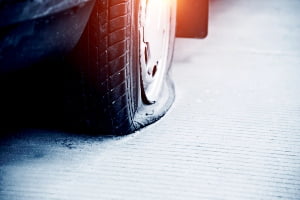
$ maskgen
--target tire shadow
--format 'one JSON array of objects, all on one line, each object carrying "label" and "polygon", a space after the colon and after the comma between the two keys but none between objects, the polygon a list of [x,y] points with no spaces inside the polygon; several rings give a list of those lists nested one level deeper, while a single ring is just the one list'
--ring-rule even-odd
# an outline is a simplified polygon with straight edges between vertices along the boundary
[{"label": "tire shadow", "polygon": [[0,124],[2,128],[0,136],[5,136],[10,135],[17,130],[29,128],[37,129],[54,130],[67,131],[79,134],[89,134],[84,128],[78,125],[81,114],[79,108],[82,104],[80,96],[80,75],[74,69],[73,64],[64,58],[50,58],[20,70],[7,73],[0,74],[0,92],[1,90],[0,107],[1,119]]}]

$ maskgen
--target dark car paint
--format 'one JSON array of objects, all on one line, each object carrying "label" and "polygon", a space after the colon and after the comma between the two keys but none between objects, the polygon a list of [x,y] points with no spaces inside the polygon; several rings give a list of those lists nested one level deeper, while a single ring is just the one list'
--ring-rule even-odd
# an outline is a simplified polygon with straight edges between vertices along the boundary
[{"label": "dark car paint", "polygon": [[23,68],[48,57],[60,55],[71,50],[77,43],[86,25],[94,4],[94,0],[37,0],[30,1],[18,0],[0,0],[0,18],[6,20],[1,20],[0,35],[0,72],[7,72]]},{"label": "dark car paint", "polygon": [[69,9],[75,7],[79,6],[83,6],[87,3],[94,0],[0,0],[0,20],[1,18],[0,25],[1,27],[6,26],[11,24],[20,23],[20,22],[39,18],[55,14]]}]

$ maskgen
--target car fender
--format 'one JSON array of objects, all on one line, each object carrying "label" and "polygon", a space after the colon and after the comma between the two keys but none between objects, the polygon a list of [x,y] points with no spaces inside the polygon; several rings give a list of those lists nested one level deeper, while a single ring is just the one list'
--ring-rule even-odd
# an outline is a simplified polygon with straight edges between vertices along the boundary
[{"label": "car fender", "polygon": [[84,6],[87,2],[94,1],[92,0],[30,0],[32,1],[24,0],[0,0],[0,19],[6,19],[4,20],[0,20],[0,27],[6,26],[12,24],[19,23],[23,21],[27,21],[55,14],[74,7],[80,6]]}]

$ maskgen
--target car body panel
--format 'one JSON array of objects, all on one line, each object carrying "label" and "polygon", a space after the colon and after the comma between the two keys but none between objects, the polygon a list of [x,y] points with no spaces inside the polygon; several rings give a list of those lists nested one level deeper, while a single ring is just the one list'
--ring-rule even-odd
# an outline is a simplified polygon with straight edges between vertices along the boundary
[{"label": "car body panel", "polygon": [[20,23],[20,22],[39,18],[55,14],[71,8],[79,6],[83,6],[87,3],[95,0],[29,0],[0,0],[0,19],[2,19],[0,22],[0,27],[6,26],[11,24]]},{"label": "car body panel", "polygon": [[[14,0],[12,2],[6,1],[1,1],[0,12],[0,16],[5,18],[1,21],[2,25],[6,25],[0,27],[0,72],[9,72],[23,68],[40,61],[46,58],[60,56],[71,50],[78,42],[88,20],[94,4],[94,0],[65,0],[63,1],[53,0],[18,1]],[[8,9],[12,12],[9,14],[4,8]],[[35,7],[37,10],[33,11]],[[18,10],[20,13],[16,14]]]}]

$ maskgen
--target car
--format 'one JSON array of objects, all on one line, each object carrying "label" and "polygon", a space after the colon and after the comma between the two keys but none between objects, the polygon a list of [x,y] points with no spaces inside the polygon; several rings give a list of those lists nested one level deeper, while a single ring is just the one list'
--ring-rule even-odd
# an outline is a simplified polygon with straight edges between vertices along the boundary
[{"label": "car", "polygon": [[[173,83],[170,78],[169,71],[172,61],[176,30],[176,11],[181,12],[184,17],[180,17],[182,27],[179,36],[184,36],[188,30],[194,30],[199,36],[189,33],[188,37],[206,37],[207,27],[208,0],[186,1],[181,0],[177,3],[180,7],[176,8],[176,0],[24,0],[0,0],[0,27],[1,31],[0,42],[0,73],[7,73],[24,68],[49,57],[67,55],[72,62],[75,70],[79,75],[80,95],[66,95],[65,120],[69,126],[81,128],[93,133],[106,133],[120,135],[131,133],[159,119],[171,106],[175,96]],[[204,11],[198,20],[203,28],[195,29],[195,24],[186,26],[188,19],[197,16],[197,2]],[[80,102],[75,109],[69,108],[73,101]],[[192,16],[185,14],[186,9],[194,9]],[[66,81],[69,76],[65,76]]]}]

